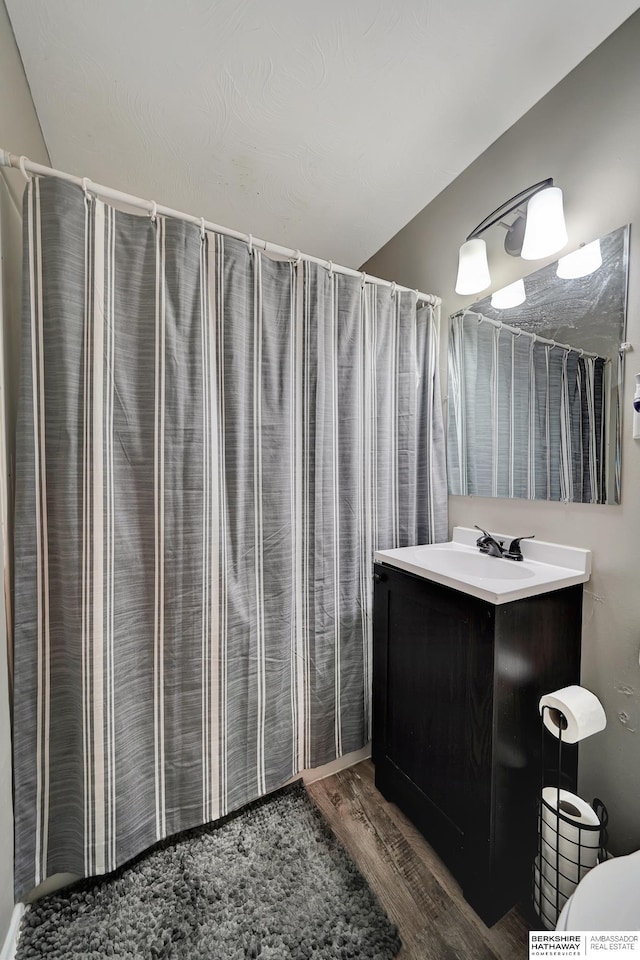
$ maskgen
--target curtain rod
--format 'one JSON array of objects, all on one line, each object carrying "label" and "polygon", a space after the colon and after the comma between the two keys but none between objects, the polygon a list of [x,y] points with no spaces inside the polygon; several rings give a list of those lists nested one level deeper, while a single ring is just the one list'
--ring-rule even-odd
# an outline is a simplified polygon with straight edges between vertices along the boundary
[{"label": "curtain rod", "polygon": [[296,261],[305,260],[327,267],[330,271],[358,278],[364,282],[392,288],[392,292],[399,291],[414,292],[419,300],[433,306],[440,306],[441,298],[388,281],[367,274],[305,253],[260,239],[171,208],[95,183],[87,178],[81,178],[34,162],[25,157],[20,157],[0,148],[0,166],[12,167],[20,170],[28,181],[30,173],[40,176],[51,176],[74,184],[105,199],[123,203],[142,209],[153,216],[159,214],[163,216],[188,222],[207,230],[228,236],[246,242],[251,249],[255,246],[263,248],[266,253],[273,253]]},{"label": "curtain rod", "polygon": [[467,309],[462,309],[451,315],[452,318],[463,317],[468,315],[472,315],[479,318],[478,323],[487,323],[499,329],[503,329],[518,336],[524,335],[539,343],[562,349],[579,353],[581,357],[587,357],[597,359],[601,359],[606,363],[610,362],[611,357],[602,357],[598,354],[574,347],[569,344],[564,344],[551,339],[544,338],[535,333],[516,327],[507,324],[502,321],[496,320],[485,316],[479,312]]}]

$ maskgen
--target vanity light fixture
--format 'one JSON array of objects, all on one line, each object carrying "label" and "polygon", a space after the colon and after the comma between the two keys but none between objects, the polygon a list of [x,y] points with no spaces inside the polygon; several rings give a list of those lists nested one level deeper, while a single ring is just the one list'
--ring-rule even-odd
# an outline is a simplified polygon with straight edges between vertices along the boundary
[{"label": "vanity light fixture", "polygon": [[559,259],[557,269],[557,276],[563,279],[577,279],[588,275],[596,271],[602,264],[602,256],[599,239],[590,243],[581,245],[577,250]]},{"label": "vanity light fixture", "polygon": [[491,297],[491,306],[496,309],[503,310],[512,308],[520,305],[526,301],[526,295],[524,281],[520,279],[494,292]]},{"label": "vanity light fixture", "polygon": [[[474,228],[460,248],[458,271],[455,290],[459,295],[471,295],[481,292],[489,287],[491,282],[486,253],[486,244],[480,235],[498,222],[507,229],[504,246],[508,254],[526,259],[541,259],[559,251],[566,245],[568,238],[564,219],[561,188],[554,187],[552,177],[530,186],[503,203]],[[516,211],[517,215],[513,223],[504,223],[503,218]]]}]

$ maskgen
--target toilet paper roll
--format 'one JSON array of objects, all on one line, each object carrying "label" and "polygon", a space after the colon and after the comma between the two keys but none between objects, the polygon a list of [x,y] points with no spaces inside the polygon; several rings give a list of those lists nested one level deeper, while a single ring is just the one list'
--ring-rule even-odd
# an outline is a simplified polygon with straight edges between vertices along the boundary
[{"label": "toilet paper roll", "polygon": [[[545,787],[542,792],[541,847],[543,876],[568,896],[579,881],[597,862],[600,839],[600,821],[594,810],[581,798],[565,790],[558,791],[556,787]],[[560,812],[562,818],[557,816],[556,811]]]},{"label": "toilet paper roll", "polygon": [[[543,713],[544,725],[554,736],[559,737],[562,725],[562,741],[569,743],[576,743],[606,728],[606,716],[602,705],[596,696],[588,690],[578,685],[572,685],[542,696],[539,702],[539,711],[542,715],[544,706],[549,707]],[[558,710],[564,715],[566,726],[562,722]]]}]

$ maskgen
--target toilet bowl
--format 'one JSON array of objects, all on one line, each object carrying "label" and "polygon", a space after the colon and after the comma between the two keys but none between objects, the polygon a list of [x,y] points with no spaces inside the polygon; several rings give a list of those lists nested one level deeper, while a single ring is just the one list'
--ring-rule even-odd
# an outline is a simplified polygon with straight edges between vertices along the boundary
[{"label": "toilet bowl", "polygon": [[640,930],[640,850],[630,855],[607,860],[592,869],[581,881],[561,911],[556,928],[558,930],[595,931],[629,931]]}]

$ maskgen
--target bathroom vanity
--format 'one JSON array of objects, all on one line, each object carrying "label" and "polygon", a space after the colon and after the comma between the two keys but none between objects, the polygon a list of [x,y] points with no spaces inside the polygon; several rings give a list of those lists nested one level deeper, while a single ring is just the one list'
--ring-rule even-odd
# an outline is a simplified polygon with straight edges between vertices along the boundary
[{"label": "bathroom vanity", "polygon": [[[541,781],[541,756],[547,764],[546,784],[554,783],[558,742],[542,727],[537,708],[540,695],[580,681],[582,585],[590,575],[590,552],[532,541],[523,542],[523,563],[479,555],[475,542],[478,532],[456,527],[452,543],[376,552],[375,560],[374,624],[373,755],[377,788],[414,822],[460,882],[466,898],[487,925],[496,921],[506,910],[530,893],[532,864],[536,848],[536,803]],[[564,745],[562,787],[576,790],[577,747]]]}]

